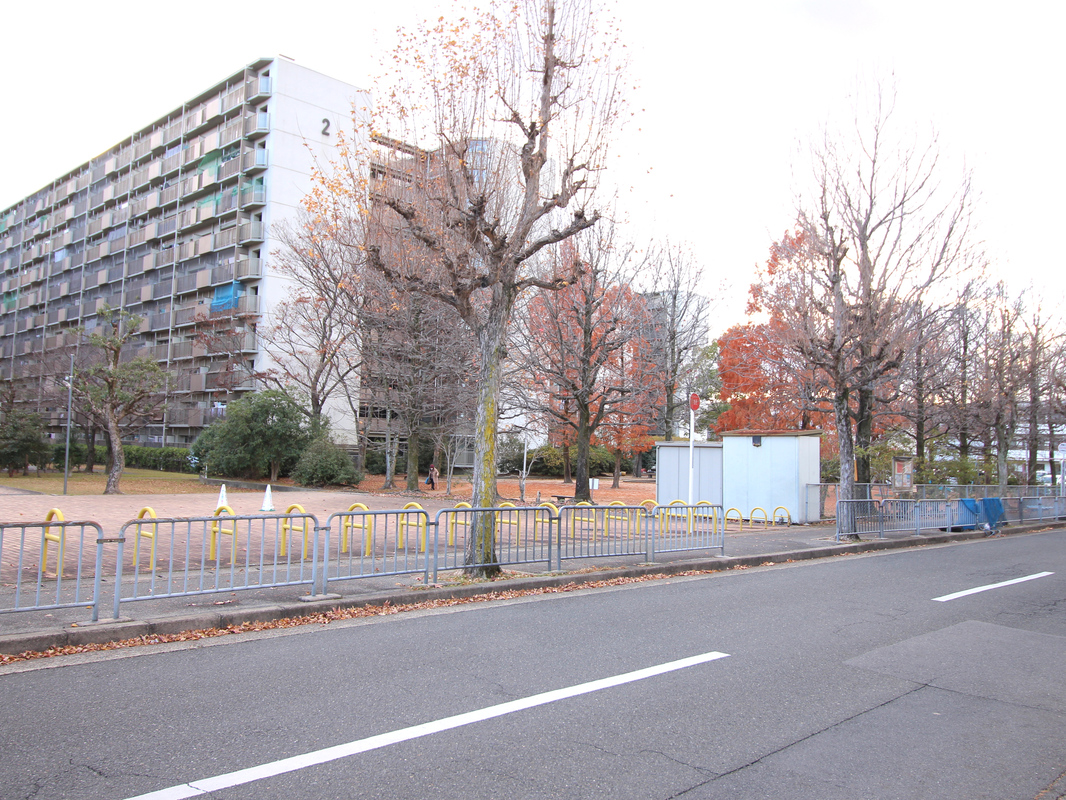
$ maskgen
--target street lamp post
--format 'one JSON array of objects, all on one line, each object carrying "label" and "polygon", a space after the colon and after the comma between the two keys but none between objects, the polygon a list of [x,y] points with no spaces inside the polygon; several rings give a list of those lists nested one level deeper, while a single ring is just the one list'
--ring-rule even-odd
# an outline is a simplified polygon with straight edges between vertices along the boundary
[{"label": "street lamp post", "polygon": [[67,420],[64,478],[63,495],[67,495],[68,485],[70,448],[71,430],[72,398],[72,389],[74,376],[73,372],[74,366],[74,355],[70,355],[70,370],[66,381],[68,389]]}]

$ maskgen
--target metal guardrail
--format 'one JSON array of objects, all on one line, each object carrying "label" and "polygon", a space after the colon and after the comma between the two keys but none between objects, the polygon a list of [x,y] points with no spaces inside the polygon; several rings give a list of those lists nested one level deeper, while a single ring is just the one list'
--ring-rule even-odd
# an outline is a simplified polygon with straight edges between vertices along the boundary
[{"label": "metal guardrail", "polygon": [[[1066,498],[1057,496],[1040,496],[1016,498],[983,498],[979,500],[970,498],[913,500],[900,499],[836,501],[837,522],[836,531],[837,542],[845,534],[875,534],[883,539],[886,533],[907,533],[918,536],[929,530],[953,530],[983,528],[994,529],[1003,522],[1026,522],[1066,518]],[[997,519],[991,518],[988,508],[996,508]],[[1001,504],[1002,517],[998,516],[998,505],[990,507],[989,503]]]},{"label": "metal guardrail", "polygon": [[[98,523],[86,521],[65,521],[48,519],[44,522],[0,524],[0,583],[12,598],[7,607],[0,607],[0,613],[32,609],[56,609],[93,605],[93,622],[98,619],[97,596],[99,592],[99,579],[103,572],[101,560],[103,532]],[[48,564],[54,565],[54,572],[48,573]]]},{"label": "metal guardrail", "polygon": [[221,510],[211,517],[191,518],[141,518],[125,523],[115,541],[116,572],[114,608],[116,618],[121,602],[293,585],[316,585],[319,565],[319,522],[313,514],[295,513],[279,515],[235,515]]},{"label": "metal guardrail", "polygon": [[[413,502],[402,509],[374,511],[359,503],[329,516],[325,525],[296,505],[283,514],[236,515],[225,505],[209,517],[156,518],[151,508],[142,509],[137,519],[124,523],[115,537],[107,537],[96,522],[64,522],[58,513],[43,522],[0,525],[0,612],[91,606],[93,621],[98,621],[102,605],[109,604],[116,619],[123,603],[254,589],[308,585],[314,594],[325,594],[331,582],[413,573],[435,583],[440,572],[467,568],[470,564],[500,566],[545,563],[549,569],[561,569],[563,560],[638,555],[650,561],[659,553],[725,548],[722,507],[707,504],[658,506],[590,505],[520,507],[509,504],[488,508],[472,508],[464,502],[433,516]],[[55,574],[46,573],[47,563],[60,563]],[[484,548],[480,559],[474,559],[475,547]]]}]

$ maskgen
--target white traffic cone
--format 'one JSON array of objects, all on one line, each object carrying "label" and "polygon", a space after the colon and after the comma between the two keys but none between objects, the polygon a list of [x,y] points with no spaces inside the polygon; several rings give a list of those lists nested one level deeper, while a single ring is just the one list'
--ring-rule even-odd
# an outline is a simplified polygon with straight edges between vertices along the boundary
[{"label": "white traffic cone", "polygon": [[275,510],[272,500],[271,487],[268,483],[265,491],[263,503],[260,512],[274,512]]},{"label": "white traffic cone", "polygon": [[228,501],[226,493],[226,489],[225,484],[222,484],[221,487],[216,507],[216,510],[225,506],[228,506]]}]

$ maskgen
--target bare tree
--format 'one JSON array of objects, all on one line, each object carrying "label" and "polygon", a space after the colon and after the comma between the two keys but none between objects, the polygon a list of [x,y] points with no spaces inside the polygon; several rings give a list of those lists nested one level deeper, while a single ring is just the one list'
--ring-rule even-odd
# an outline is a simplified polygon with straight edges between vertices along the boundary
[{"label": "bare tree", "polygon": [[1000,282],[985,302],[982,334],[979,344],[980,355],[974,380],[973,404],[978,422],[987,432],[984,436],[987,446],[994,448],[996,455],[996,477],[1001,490],[1006,488],[1009,478],[1009,454],[1020,420],[1020,400],[1027,383],[1026,369],[1029,353],[1027,337],[1023,329],[1024,305],[1021,297],[1010,298],[1004,285]]},{"label": "bare tree", "polygon": [[[311,199],[312,210],[324,219],[345,220],[352,216],[336,205],[369,204],[370,224],[399,229],[406,240],[426,254],[417,273],[409,271],[409,262],[395,262],[373,244],[366,247],[368,262],[396,285],[422,293],[454,307],[478,342],[478,390],[473,497],[474,505],[492,505],[496,500],[496,446],[500,391],[511,313],[520,294],[528,288],[561,289],[578,279],[580,264],[566,264],[558,274],[538,266],[537,256],[544,248],[593,226],[601,216],[591,205],[599,171],[604,167],[610,134],[621,113],[621,70],[612,60],[612,36],[604,34],[601,10],[578,0],[528,0],[512,4],[499,3],[456,21],[443,19],[408,36],[394,57],[400,73],[415,66],[407,81],[383,96],[399,98],[399,108],[384,107],[381,131],[389,134],[389,122],[408,126],[397,133],[407,142],[428,141],[424,149],[377,137],[382,150],[367,184],[361,158],[352,157],[322,181],[323,193]],[[467,554],[468,570],[483,577],[498,572],[493,521],[486,517],[474,526]]]},{"label": "bare tree", "polygon": [[709,310],[709,300],[698,292],[703,273],[685,247],[667,243],[650,256],[648,273],[653,276],[652,284],[645,297],[648,308],[648,330],[643,337],[649,341],[654,359],[658,362],[657,379],[660,384],[659,396],[663,405],[659,408],[658,431],[667,441],[671,441],[688,405],[686,390],[690,388],[694,377],[693,368],[700,349],[709,344],[707,318]]},{"label": "bare tree", "polygon": [[562,290],[537,292],[520,311],[510,356],[518,371],[518,384],[526,389],[516,398],[525,412],[574,429],[577,452],[574,499],[589,501],[591,496],[589,481],[589,455],[593,437],[603,421],[619,417],[635,387],[626,379],[626,351],[648,327],[645,300],[632,289],[633,272],[642,265],[633,258],[633,248],[615,243],[613,226],[602,226],[595,231],[583,234],[559,246],[557,258],[582,263],[581,274],[574,284]]},{"label": "bare tree", "polygon": [[327,407],[346,383],[358,379],[360,363],[360,313],[365,295],[361,283],[357,250],[342,247],[305,214],[296,224],[284,223],[274,227],[281,246],[275,258],[274,266],[292,281],[288,298],[277,305],[270,319],[258,327],[260,342],[273,363],[261,376],[265,383],[292,393],[306,402],[301,408],[314,426],[321,426]]},{"label": "bare tree", "polygon": [[121,437],[124,427],[141,422],[163,398],[164,372],[153,359],[142,357],[127,358],[122,351],[138,331],[141,319],[134,315],[105,306],[97,312],[103,331],[86,333],[86,345],[99,353],[100,361],[75,371],[73,390],[87,414],[101,420],[107,437],[109,468],[104,494],[117,494],[125,460]]},{"label": "bare tree", "polygon": [[364,358],[366,382],[364,397],[374,408],[386,408],[387,423],[386,440],[386,485],[391,487],[392,468],[393,421],[406,440],[407,468],[407,489],[419,490],[419,461],[423,444],[432,444],[437,452],[446,433],[451,431],[464,401],[471,402],[465,387],[470,385],[473,366],[473,343],[469,334],[451,307],[424,295],[402,291],[380,280],[380,276],[367,276],[364,287],[371,290],[366,293],[363,317],[368,334],[364,339]]},{"label": "bare tree", "polygon": [[[926,147],[894,143],[890,137],[891,107],[879,90],[869,122],[858,121],[852,140],[834,140],[828,136],[813,152],[814,177],[810,202],[801,202],[797,235],[783,242],[753,289],[753,303],[781,321],[782,347],[815,374],[820,395],[832,405],[839,447],[840,471],[839,501],[855,498],[855,452],[869,452],[878,387],[891,386],[909,351],[920,338],[921,305],[919,301],[964,262],[970,190],[967,178],[956,192],[945,198],[939,190],[935,140]],[[839,525],[847,535],[854,531],[846,503]]]}]

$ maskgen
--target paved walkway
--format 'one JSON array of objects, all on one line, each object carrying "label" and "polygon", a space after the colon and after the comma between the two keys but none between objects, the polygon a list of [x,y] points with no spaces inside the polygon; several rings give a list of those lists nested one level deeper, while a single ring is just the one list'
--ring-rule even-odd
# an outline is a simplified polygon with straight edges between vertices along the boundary
[{"label": "paved walkway", "polygon": [[[702,569],[724,569],[884,549],[984,538],[983,532],[939,533],[923,537],[899,536],[845,545],[835,544],[833,524],[788,526],[726,534],[725,558],[702,551],[658,554],[656,564],[645,564],[640,556],[565,560],[562,574],[547,572],[547,564],[533,565],[504,582],[423,587],[421,575],[393,575],[332,582],[328,591],[339,593],[325,598],[311,598],[308,586],[292,586],[122,603],[121,612],[126,621],[90,624],[90,611],[85,608],[0,613],[0,652],[12,653],[58,645],[95,642],[295,616],[338,607],[390,603],[395,605],[448,597],[467,596],[494,590],[521,589],[623,576]],[[100,523],[106,535],[113,535],[147,504],[161,517],[207,517],[214,511],[217,495],[140,495],[59,497],[40,495],[0,495],[0,522],[40,522],[50,508],[59,507],[67,520],[90,520]],[[415,499],[431,514],[454,505],[450,500],[425,494],[419,497],[305,490],[273,494],[274,506],[279,513],[295,502],[324,523],[328,516],[359,501],[375,511],[398,509]],[[260,491],[227,491],[229,504],[238,515],[260,513],[264,497]],[[1047,524],[1011,528],[1007,532],[1022,532],[1052,527]],[[111,609],[102,609],[101,618],[111,616]],[[603,572],[579,572],[594,566]]]}]

